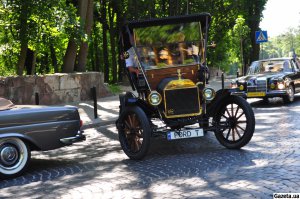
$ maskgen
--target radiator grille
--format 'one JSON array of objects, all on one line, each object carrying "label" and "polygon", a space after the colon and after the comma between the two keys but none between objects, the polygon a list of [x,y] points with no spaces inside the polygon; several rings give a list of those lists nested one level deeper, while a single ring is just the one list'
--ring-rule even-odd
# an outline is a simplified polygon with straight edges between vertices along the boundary
[{"label": "radiator grille", "polygon": [[165,97],[164,101],[165,105],[165,113],[167,117],[174,117],[172,118],[179,117],[185,117],[198,115],[201,113],[200,109],[200,105],[198,87],[193,87],[195,88],[187,88],[170,90],[166,90],[164,91]]},{"label": "radiator grille", "polygon": [[267,83],[265,79],[261,80],[257,79],[256,81],[252,81],[254,82],[249,84],[248,82],[247,88],[248,92],[266,92],[267,88]]}]

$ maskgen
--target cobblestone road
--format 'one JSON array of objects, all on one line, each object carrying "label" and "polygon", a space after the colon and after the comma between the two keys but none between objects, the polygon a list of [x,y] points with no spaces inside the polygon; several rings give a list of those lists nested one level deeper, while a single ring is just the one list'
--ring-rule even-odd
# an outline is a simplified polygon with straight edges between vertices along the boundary
[{"label": "cobblestone road", "polygon": [[87,141],[70,147],[47,152],[34,152],[29,170],[23,176],[9,180],[0,181],[0,198],[209,198],[213,197],[220,198],[271,198],[274,192],[300,192],[300,97],[298,96],[292,105],[284,105],[279,99],[272,100],[268,106],[264,105],[261,101],[251,101],[256,117],[256,129],[254,137],[248,145],[241,150],[229,150],[222,147],[216,140],[212,132],[201,138],[168,142],[160,139],[153,140],[149,154],[146,159],[139,161],[130,161],[121,150],[117,137],[115,126],[109,126],[86,130]]}]

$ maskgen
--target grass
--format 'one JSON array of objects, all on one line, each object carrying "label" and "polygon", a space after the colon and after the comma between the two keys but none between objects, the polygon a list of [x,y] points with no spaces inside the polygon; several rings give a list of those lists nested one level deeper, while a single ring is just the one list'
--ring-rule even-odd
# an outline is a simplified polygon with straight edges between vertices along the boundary
[{"label": "grass", "polygon": [[121,91],[121,87],[120,89],[119,85],[115,84],[109,84],[108,87],[111,93],[116,94],[120,93]]}]

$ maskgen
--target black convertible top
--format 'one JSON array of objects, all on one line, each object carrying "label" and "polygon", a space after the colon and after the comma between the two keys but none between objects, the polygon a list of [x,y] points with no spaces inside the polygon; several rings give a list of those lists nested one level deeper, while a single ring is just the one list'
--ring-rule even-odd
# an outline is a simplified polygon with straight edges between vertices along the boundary
[{"label": "black convertible top", "polygon": [[126,25],[131,29],[135,28],[139,28],[153,26],[166,25],[171,24],[186,23],[191,22],[195,22],[200,21],[203,27],[204,25],[205,27],[206,21],[206,19],[209,25],[211,20],[211,15],[208,13],[200,13],[198,14],[184,15],[178,16],[174,16],[162,18],[155,18],[143,20],[133,21],[128,22]]}]

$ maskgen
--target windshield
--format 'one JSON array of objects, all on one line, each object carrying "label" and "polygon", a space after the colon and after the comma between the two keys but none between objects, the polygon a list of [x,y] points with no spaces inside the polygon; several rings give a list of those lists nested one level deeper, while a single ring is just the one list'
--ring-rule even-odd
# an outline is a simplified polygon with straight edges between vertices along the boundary
[{"label": "windshield", "polygon": [[200,22],[193,22],[189,23],[157,26],[148,27],[142,28],[138,28],[134,29],[134,37],[135,43],[140,60],[142,66],[146,69],[154,69],[172,67],[182,65],[196,64],[202,61],[201,56],[203,56],[203,50],[202,46],[204,46],[203,42],[201,30],[201,26]]},{"label": "windshield", "polygon": [[259,74],[266,73],[270,73],[270,72],[274,73],[281,72],[292,72],[292,68],[289,60],[267,60],[265,61],[257,61],[253,62],[249,68],[248,73],[248,75]]}]

